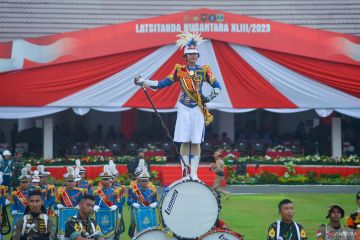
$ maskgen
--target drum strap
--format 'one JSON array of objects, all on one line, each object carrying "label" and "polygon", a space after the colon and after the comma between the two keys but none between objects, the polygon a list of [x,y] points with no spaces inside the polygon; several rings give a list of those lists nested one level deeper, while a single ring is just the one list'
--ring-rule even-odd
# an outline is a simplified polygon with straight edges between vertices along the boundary
[{"label": "drum strap", "polygon": [[22,190],[18,190],[16,194],[17,197],[23,206],[26,207],[28,204],[28,200],[26,196],[20,191]]},{"label": "drum strap", "polygon": [[133,187],[133,188],[138,200],[145,206],[149,206],[151,204],[146,200],[145,199],[137,185],[135,184]]},{"label": "drum strap", "polygon": [[65,203],[66,207],[73,207],[73,205],[69,196],[65,190],[62,194],[62,198],[64,203]]},{"label": "drum strap", "polygon": [[113,205],[113,204],[109,198],[102,190],[103,189],[99,189],[97,192],[100,197],[107,206],[107,207],[111,208],[109,207]]}]

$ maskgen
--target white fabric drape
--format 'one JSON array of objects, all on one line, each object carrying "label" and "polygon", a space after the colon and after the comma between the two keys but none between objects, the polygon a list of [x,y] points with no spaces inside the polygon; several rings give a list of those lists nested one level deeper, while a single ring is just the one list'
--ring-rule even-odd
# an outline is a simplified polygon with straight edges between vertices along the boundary
[{"label": "white fabric drape", "polygon": [[[210,109],[228,108],[232,108],[232,105],[223,79],[222,76],[214,50],[212,46],[211,41],[207,41],[205,42],[199,46],[199,52],[201,53],[198,64],[203,65],[208,64],[212,70],[213,74],[219,83],[222,89],[219,95],[214,99],[211,102],[207,103],[207,107]],[[208,84],[204,84],[203,87],[203,94],[206,96],[210,94],[212,90],[212,87]]]},{"label": "white fabric drape", "polygon": [[36,117],[43,116],[59,112],[68,109],[67,107],[0,107],[0,119],[20,119]]},{"label": "white fabric drape", "polygon": [[356,108],[360,107],[360,99],[345,93],[321,83],[299,74],[267,58],[248,47],[238,45],[230,44],[232,48],[266,80],[276,89],[300,108]]},{"label": "white fabric drape", "polygon": [[148,78],[156,72],[160,66],[162,66],[169,57],[174,54],[177,49],[176,45],[169,45],[160,48],[146,57],[127,68],[116,74],[111,76],[104,80],[76,93],[49,104],[49,106],[73,106],[75,103],[77,107],[117,107],[121,106],[125,103],[135,94],[138,89],[134,84],[134,77],[140,74],[143,78]]},{"label": "white fabric drape", "polygon": [[328,117],[333,111],[333,109],[315,109],[316,113],[321,117]]},{"label": "white fabric drape", "polygon": [[311,110],[308,108],[266,108],[265,110],[272,112],[279,113],[294,113],[306,111]]},{"label": "white fabric drape", "polygon": [[345,115],[352,116],[350,117],[360,118],[360,109],[336,109],[334,110]]}]

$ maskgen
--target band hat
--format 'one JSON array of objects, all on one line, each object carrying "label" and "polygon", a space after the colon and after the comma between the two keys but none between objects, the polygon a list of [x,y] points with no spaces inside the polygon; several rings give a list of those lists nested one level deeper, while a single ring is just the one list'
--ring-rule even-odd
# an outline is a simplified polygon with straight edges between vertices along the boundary
[{"label": "band hat", "polygon": [[45,166],[43,165],[39,165],[38,164],[37,169],[39,173],[38,175],[41,176],[46,176],[50,175],[50,172],[45,171]]},{"label": "band hat", "polygon": [[63,175],[66,180],[69,181],[74,181],[75,179],[75,171],[73,167],[67,167],[67,173],[66,173]]},{"label": "band hat", "polygon": [[25,168],[24,167],[21,171],[21,175],[18,177],[18,181],[19,180],[23,182],[27,181],[32,178],[31,177],[31,175],[30,177],[27,173],[27,169]]},{"label": "band hat", "polygon": [[5,156],[11,156],[11,152],[9,150],[5,150],[2,155]]},{"label": "band hat", "polygon": [[86,168],[85,168],[81,166],[81,162],[78,158],[75,162],[76,163],[76,167],[80,168],[79,169],[79,173],[81,174],[85,172],[86,172]]},{"label": "band hat", "polygon": [[112,177],[110,172],[110,168],[109,165],[105,165],[103,171],[100,175],[101,179],[106,180],[110,179]]},{"label": "band hat", "polygon": [[28,174],[31,175],[33,174],[33,171],[31,170],[32,168],[31,164],[26,164],[25,168],[26,168]]},{"label": "band hat", "polygon": [[115,177],[119,176],[119,173],[114,162],[112,161],[114,160],[110,160],[109,163],[109,170],[112,176]]},{"label": "band hat", "polygon": [[326,218],[329,218],[331,213],[334,208],[336,208],[340,210],[341,214],[341,218],[343,218],[345,214],[345,211],[344,210],[340,205],[336,204],[331,204],[328,208],[328,210]]},{"label": "band hat", "polygon": [[180,49],[184,48],[184,55],[187,54],[195,53],[199,54],[198,48],[197,48],[201,43],[205,41],[201,36],[200,33],[194,32],[193,33],[187,32],[183,32],[181,33],[176,36],[180,38],[176,41],[176,45],[181,48]]},{"label": "band hat", "polygon": [[74,181],[76,182],[80,182],[82,178],[81,178],[80,174],[80,170],[77,166],[75,169],[75,177]]},{"label": "band hat", "polygon": [[37,169],[36,171],[35,169],[34,174],[32,177],[32,181],[30,182],[35,183],[40,183],[39,171]]},{"label": "band hat", "polygon": [[144,159],[140,159],[137,167],[134,172],[134,173],[137,178],[144,170],[145,168],[147,171],[147,165]]}]

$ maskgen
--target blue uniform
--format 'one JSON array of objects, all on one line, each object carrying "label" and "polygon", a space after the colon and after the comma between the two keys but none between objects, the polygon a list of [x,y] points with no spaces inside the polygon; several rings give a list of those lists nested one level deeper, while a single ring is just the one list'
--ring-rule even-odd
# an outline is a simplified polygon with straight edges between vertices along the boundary
[{"label": "blue uniform", "polygon": [[11,206],[10,208],[12,213],[15,209],[16,210],[19,212],[24,213],[25,209],[28,204],[28,196],[30,192],[30,190],[28,189],[24,191],[23,191],[19,189],[17,190],[12,192],[11,199]]},{"label": "blue uniform", "polygon": [[[83,190],[81,189],[75,188],[71,190],[68,190],[64,187],[60,187],[56,196],[56,203],[59,203],[66,207],[75,207],[79,204],[81,199],[83,195]],[[64,199],[66,199],[66,195],[64,193],[66,192],[69,197],[70,201],[71,201],[71,205],[65,203]],[[55,210],[57,210],[57,206],[55,204]]]},{"label": "blue uniform", "polygon": [[152,203],[157,202],[157,193],[156,188],[152,185],[149,184],[147,188],[143,188],[140,183],[136,183],[132,188],[131,192],[128,193],[130,194],[128,197],[128,202],[131,206],[134,203],[139,203],[141,207],[142,206],[146,206],[144,204],[139,198],[140,192],[144,199],[144,200],[151,204]]},{"label": "blue uniform", "polygon": [[192,108],[199,105],[185,92],[182,82],[179,80],[189,76],[189,72],[194,71],[193,77],[193,81],[195,89],[200,93],[202,93],[202,86],[204,82],[209,83],[213,88],[217,88],[221,89],[220,85],[213,75],[211,70],[208,65],[200,66],[196,64],[193,68],[184,65],[176,64],[173,70],[169,76],[163,80],[159,82],[157,87],[151,87],[157,89],[161,89],[167,87],[171,85],[175,82],[180,81],[181,91],[179,102],[188,107]]},{"label": "blue uniform", "polygon": [[55,201],[55,187],[54,185],[46,184],[40,186],[40,189],[43,194],[44,200],[44,204],[47,210],[53,205],[54,205]]},{"label": "blue uniform", "polygon": [[124,204],[124,200],[122,194],[119,189],[99,187],[98,189],[94,191],[95,201],[95,205],[97,205],[101,208],[99,209],[107,209],[108,207],[104,201],[99,194],[99,190],[101,190],[107,197],[110,201],[111,203],[110,207],[112,205],[116,205],[119,209],[121,213],[123,205]]},{"label": "blue uniform", "polygon": [[83,179],[79,182],[79,183],[77,187],[82,189],[86,189],[88,193],[91,193],[91,186],[90,182]]},{"label": "blue uniform", "polygon": [[8,197],[8,190],[7,186],[1,185],[0,186],[0,207],[6,206],[5,205],[6,200]]}]

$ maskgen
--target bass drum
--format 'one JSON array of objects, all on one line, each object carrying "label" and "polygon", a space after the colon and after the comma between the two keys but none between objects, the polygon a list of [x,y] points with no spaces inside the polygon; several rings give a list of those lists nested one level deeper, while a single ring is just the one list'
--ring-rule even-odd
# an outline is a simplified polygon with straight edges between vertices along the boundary
[{"label": "bass drum", "polygon": [[241,235],[230,230],[224,229],[213,229],[198,239],[201,240],[213,240],[218,239],[235,240],[243,240],[243,238]]},{"label": "bass drum", "polygon": [[219,214],[219,208],[215,192],[210,188],[200,181],[186,180],[182,179],[171,184],[168,188],[164,190],[164,194],[160,202],[160,209],[163,225],[172,231],[177,236],[181,238],[191,238],[189,239],[197,238],[209,231],[214,226]]},{"label": "bass drum", "polygon": [[177,238],[173,237],[172,238],[168,238],[165,232],[158,228],[149,228],[151,229],[147,229],[141,232],[132,239],[135,240],[177,240]]}]

